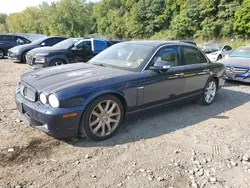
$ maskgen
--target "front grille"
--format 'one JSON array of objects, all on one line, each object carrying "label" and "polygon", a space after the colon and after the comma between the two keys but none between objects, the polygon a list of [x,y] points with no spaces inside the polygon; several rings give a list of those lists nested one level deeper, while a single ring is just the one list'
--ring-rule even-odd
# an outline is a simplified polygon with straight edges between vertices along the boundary
[{"label": "front grille", "polygon": [[227,72],[235,73],[239,73],[243,74],[247,72],[248,69],[246,68],[232,67],[227,66],[226,69]]},{"label": "front grille", "polygon": [[36,91],[32,88],[26,86],[21,83],[20,84],[19,88],[21,93],[23,97],[33,102],[37,101],[36,100]]}]

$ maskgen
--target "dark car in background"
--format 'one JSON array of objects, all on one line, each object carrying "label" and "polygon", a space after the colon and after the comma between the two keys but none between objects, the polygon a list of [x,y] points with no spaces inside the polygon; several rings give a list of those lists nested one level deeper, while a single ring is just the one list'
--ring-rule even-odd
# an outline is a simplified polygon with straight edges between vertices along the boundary
[{"label": "dark car in background", "polygon": [[225,56],[226,57],[219,62],[223,63],[226,67],[226,79],[229,80],[233,80],[248,83],[250,83],[250,46],[245,46],[237,48]]},{"label": "dark car in background", "polygon": [[31,50],[39,47],[52,46],[66,39],[66,37],[54,36],[56,37],[44,37],[36,40],[29,44],[18,46],[15,47],[8,50],[8,58],[14,61],[15,62],[21,62],[25,63],[26,61],[26,56],[27,52]]},{"label": "dark car in background", "polygon": [[23,74],[20,78],[19,86],[15,92],[15,97],[17,106],[22,118],[31,125],[55,137],[61,138],[74,136],[83,135],[90,139],[100,141],[108,138],[114,134],[120,126],[124,116],[145,110],[191,99],[197,100],[204,105],[209,105],[213,102],[217,92],[226,80],[224,78],[225,66],[219,63],[211,63],[203,53],[198,48],[191,44],[173,41],[130,41],[116,44],[103,51],[86,63],[78,63],[55,67],[51,67],[44,69],[40,69]]},{"label": "dark car in background", "polygon": [[27,64],[31,67],[35,69],[45,67],[55,66],[72,63],[82,62],[86,62],[99,53],[114,44],[119,42],[121,41],[107,40],[100,39],[94,38],[71,38],[66,40],[65,40],[51,47],[41,48],[37,48],[28,52],[26,56],[27,62]]},{"label": "dark car in background", "polygon": [[26,38],[22,36],[9,34],[0,34],[0,59],[4,58],[4,56],[7,56],[7,53],[9,49],[19,45],[22,45],[31,43],[31,41]]}]

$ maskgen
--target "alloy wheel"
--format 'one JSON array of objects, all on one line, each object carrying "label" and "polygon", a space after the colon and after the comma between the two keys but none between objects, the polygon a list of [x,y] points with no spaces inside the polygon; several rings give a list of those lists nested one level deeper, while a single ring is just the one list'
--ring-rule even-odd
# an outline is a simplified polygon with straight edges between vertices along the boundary
[{"label": "alloy wheel", "polygon": [[212,102],[215,97],[216,93],[216,89],[217,89],[215,81],[211,80],[213,81],[210,81],[207,85],[205,89],[205,100],[208,104]]},{"label": "alloy wheel", "polygon": [[98,136],[99,137],[104,137],[110,135],[117,127],[118,126],[121,119],[121,110],[119,106],[115,101],[111,100],[106,100],[97,104],[92,111],[89,118],[89,123],[90,129],[94,135]]},{"label": "alloy wheel", "polygon": [[59,66],[65,64],[62,62],[58,61],[54,63],[53,66]]}]

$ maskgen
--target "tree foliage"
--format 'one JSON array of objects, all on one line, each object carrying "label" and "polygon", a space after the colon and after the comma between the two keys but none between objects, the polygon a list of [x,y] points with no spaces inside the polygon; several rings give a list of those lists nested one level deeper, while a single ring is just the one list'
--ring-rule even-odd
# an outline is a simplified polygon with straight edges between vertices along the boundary
[{"label": "tree foliage", "polygon": [[70,37],[85,36],[89,34],[98,32],[103,36],[110,38],[130,39],[135,38],[184,39],[200,38],[207,39],[222,38],[220,37],[250,36],[250,0],[103,0],[97,3],[89,3],[84,0],[61,0],[51,4],[44,2],[37,7],[29,7],[19,13],[15,13],[8,15],[0,14],[0,32],[25,33],[39,33],[49,35],[62,35]]}]

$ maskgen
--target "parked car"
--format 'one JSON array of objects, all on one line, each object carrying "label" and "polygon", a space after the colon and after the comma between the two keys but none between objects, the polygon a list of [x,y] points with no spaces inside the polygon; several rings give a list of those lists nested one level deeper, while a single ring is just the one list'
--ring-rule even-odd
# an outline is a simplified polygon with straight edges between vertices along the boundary
[{"label": "parked car", "polygon": [[44,37],[36,40],[29,44],[18,46],[12,48],[8,50],[8,58],[14,61],[15,62],[21,62],[26,63],[26,56],[27,52],[31,50],[39,47],[52,46],[66,39],[67,38],[58,36],[54,37]]},{"label": "parked car", "polygon": [[172,104],[172,103],[190,99],[197,99],[202,105],[210,105],[214,100],[216,93],[225,82],[224,76],[225,66],[219,63],[211,63],[206,57],[198,48],[191,44],[173,41],[132,41],[126,42],[118,43],[103,51],[86,63],[78,63],[44,69],[40,69],[26,73],[21,76],[19,86],[15,92],[16,103],[23,119],[28,121],[31,125],[55,137],[61,138],[75,136],[79,134],[83,135],[90,139],[99,141],[106,139],[113,135],[121,125],[124,116],[132,114],[155,107]]},{"label": "parked car", "polygon": [[28,44],[32,42],[24,37],[18,35],[6,34],[0,34],[0,59],[4,58],[4,56],[7,56],[7,53],[9,49],[19,45]]},{"label": "parked car", "polygon": [[120,41],[111,41],[93,38],[76,39],[72,38],[61,42],[57,44],[52,47],[43,48],[39,48],[32,50],[28,52],[26,57],[28,65],[35,69],[45,67],[55,66],[72,63],[81,62],[86,62],[99,53],[105,49],[109,47],[115,43],[117,43]]},{"label": "parked car", "polygon": [[245,47],[240,47],[234,50],[230,53],[223,59],[220,62],[224,64],[226,67],[226,79],[231,80],[242,81],[240,82],[250,83],[250,46],[243,46]]},{"label": "parked car", "polygon": [[229,53],[232,49],[233,48],[227,45],[223,45],[215,43],[207,43],[202,46],[202,50],[206,53],[207,57],[213,62],[217,61],[225,57],[225,55]]}]

